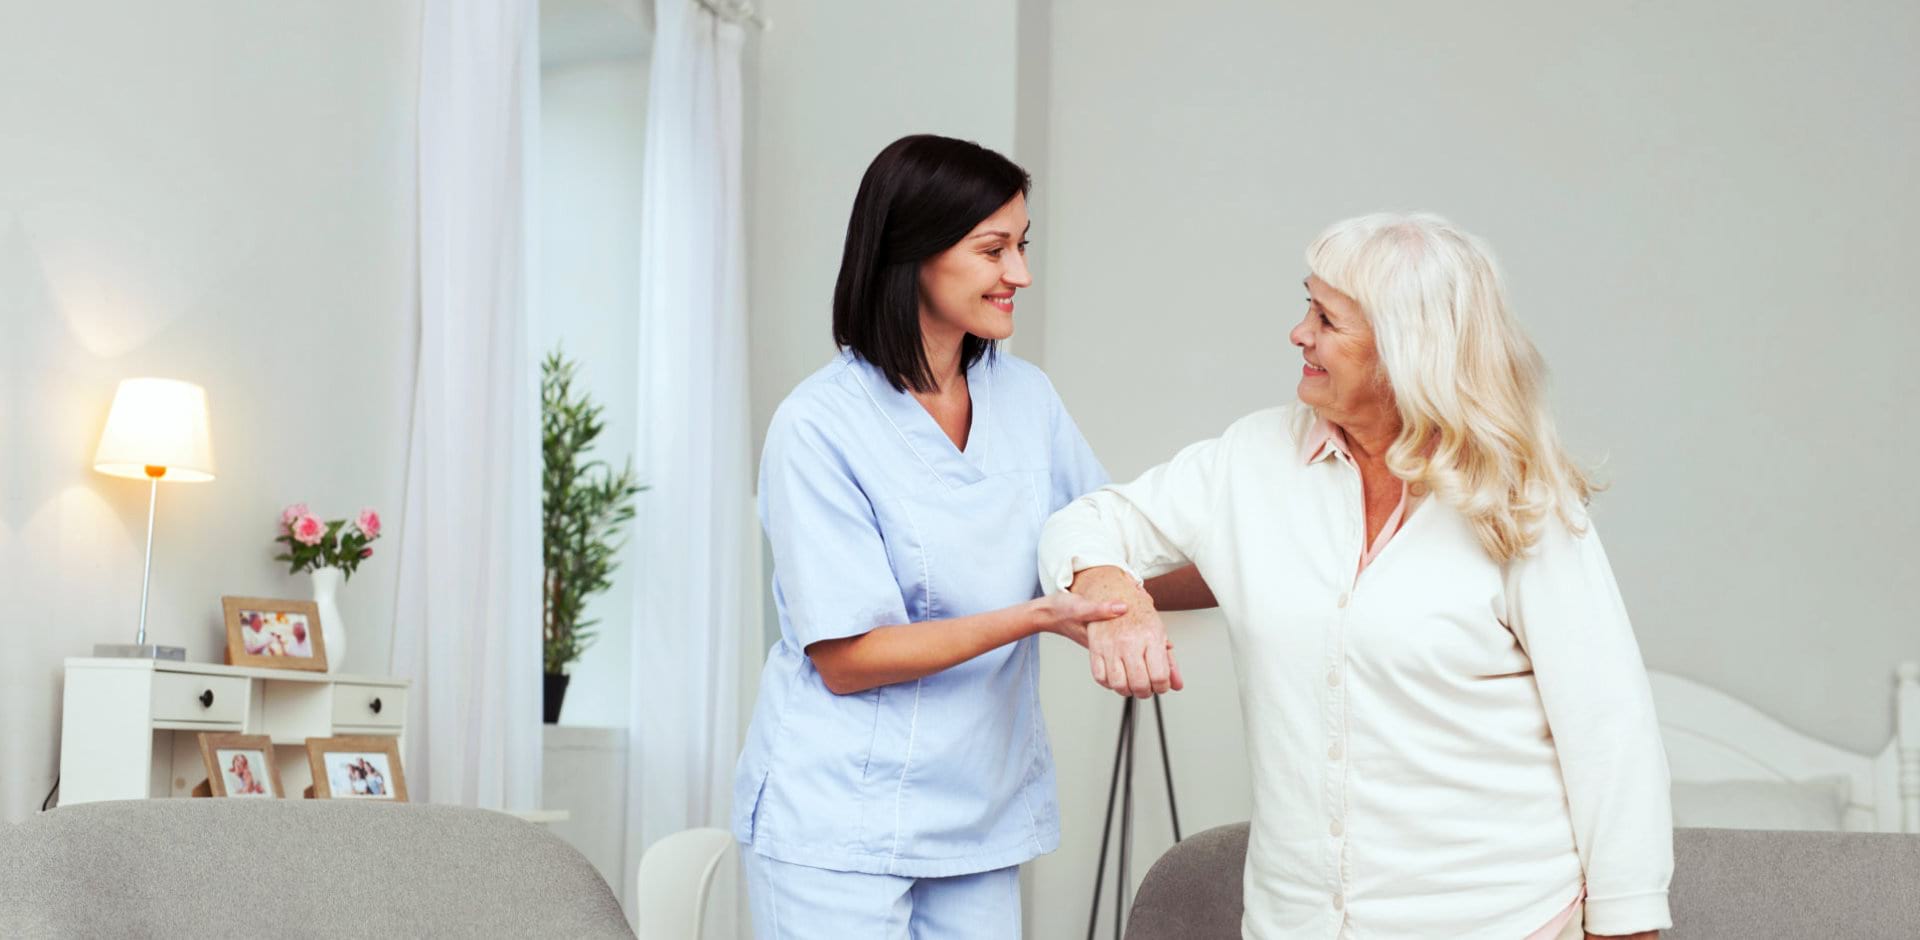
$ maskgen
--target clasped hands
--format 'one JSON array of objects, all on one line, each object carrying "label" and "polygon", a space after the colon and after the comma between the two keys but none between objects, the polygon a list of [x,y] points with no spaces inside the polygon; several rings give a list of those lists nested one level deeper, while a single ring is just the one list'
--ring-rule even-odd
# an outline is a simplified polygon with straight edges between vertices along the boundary
[{"label": "clasped hands", "polygon": [[1108,566],[1087,569],[1077,573],[1067,593],[1050,599],[1076,608],[1067,628],[1057,631],[1087,648],[1093,681],[1119,694],[1142,698],[1183,688],[1183,682],[1164,625],[1150,595],[1121,568]]}]

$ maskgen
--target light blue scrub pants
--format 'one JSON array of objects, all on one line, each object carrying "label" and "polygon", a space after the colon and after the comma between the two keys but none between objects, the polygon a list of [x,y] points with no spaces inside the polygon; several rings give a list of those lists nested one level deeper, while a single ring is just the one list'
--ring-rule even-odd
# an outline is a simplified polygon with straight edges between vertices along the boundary
[{"label": "light blue scrub pants", "polygon": [[1022,935],[1018,865],[976,874],[937,878],[917,878],[830,870],[776,861],[743,846],[750,906],[756,940],[1016,940]]}]

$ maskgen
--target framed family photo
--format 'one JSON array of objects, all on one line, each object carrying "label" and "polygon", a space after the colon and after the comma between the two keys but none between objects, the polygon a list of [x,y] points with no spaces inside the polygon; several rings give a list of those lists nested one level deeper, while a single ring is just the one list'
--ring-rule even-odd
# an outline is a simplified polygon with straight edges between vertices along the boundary
[{"label": "framed family photo", "polygon": [[213,797],[278,799],[285,796],[273,754],[271,739],[265,735],[248,735],[228,733],[199,733],[198,742],[208,776],[207,785]]},{"label": "framed family photo", "polygon": [[316,799],[407,801],[406,786],[396,737],[384,736],[350,736],[327,738],[309,738],[306,743],[313,784],[313,795]]},{"label": "framed family photo", "polygon": [[227,640],[228,664],[325,672],[327,667],[326,652],[316,603],[311,601],[236,597],[222,597]]}]

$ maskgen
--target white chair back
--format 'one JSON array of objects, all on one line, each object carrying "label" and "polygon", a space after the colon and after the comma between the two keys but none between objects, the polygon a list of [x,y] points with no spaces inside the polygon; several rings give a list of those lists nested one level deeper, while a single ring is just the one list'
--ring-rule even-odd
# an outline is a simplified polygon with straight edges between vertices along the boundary
[{"label": "white chair back", "polygon": [[734,853],[736,844],[730,832],[721,829],[703,828],[686,830],[661,839],[646,851],[638,868],[636,899],[638,940],[701,940],[707,904],[718,869]]}]

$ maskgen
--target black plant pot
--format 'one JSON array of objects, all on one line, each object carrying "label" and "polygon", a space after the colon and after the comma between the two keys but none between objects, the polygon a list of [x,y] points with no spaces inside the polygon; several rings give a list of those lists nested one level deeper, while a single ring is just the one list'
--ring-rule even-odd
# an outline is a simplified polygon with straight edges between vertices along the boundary
[{"label": "black plant pot", "polygon": [[570,678],[567,674],[545,673],[543,677],[543,721],[547,724],[557,724],[561,711],[565,694]]}]

